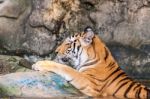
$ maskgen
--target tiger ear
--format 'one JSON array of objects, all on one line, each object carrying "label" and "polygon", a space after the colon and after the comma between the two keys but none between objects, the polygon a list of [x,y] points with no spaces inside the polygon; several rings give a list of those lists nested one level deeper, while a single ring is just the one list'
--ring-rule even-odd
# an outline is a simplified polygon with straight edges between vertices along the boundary
[{"label": "tiger ear", "polygon": [[84,43],[87,45],[92,43],[92,40],[94,36],[94,32],[92,28],[90,27],[86,27],[84,31],[85,35],[83,39],[84,39]]}]

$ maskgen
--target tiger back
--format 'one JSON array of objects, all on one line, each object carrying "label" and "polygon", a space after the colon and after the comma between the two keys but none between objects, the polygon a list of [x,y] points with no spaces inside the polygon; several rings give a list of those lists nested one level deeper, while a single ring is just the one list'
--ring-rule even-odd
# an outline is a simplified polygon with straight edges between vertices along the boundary
[{"label": "tiger back", "polygon": [[[57,60],[59,63],[52,62],[48,61],[40,62],[35,64],[34,67],[37,70],[42,70],[44,69],[48,71],[52,71],[58,74],[63,77],[69,82],[83,93],[89,96],[95,97],[104,96],[114,96],[120,98],[130,98],[145,99],[149,99],[150,97],[150,90],[145,86],[137,82],[136,82],[127,76],[125,72],[120,68],[109,50],[106,46],[97,35],[95,35],[92,29],[93,28],[87,27],[83,32],[75,34],[65,39],[65,41],[56,49],[57,55]],[[39,65],[43,65],[43,67],[41,66]],[[67,65],[71,65],[71,67],[69,66]]]}]

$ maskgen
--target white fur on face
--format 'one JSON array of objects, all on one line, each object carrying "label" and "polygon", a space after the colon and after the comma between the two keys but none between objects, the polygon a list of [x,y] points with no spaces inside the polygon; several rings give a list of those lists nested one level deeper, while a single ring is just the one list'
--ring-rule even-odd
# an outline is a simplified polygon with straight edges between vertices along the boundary
[{"label": "white fur on face", "polygon": [[[88,56],[87,49],[85,48],[83,47],[87,47],[88,48],[89,45],[90,47],[94,36],[94,33],[91,28],[88,28],[85,33],[84,35],[84,32],[82,36],[82,34],[77,35],[79,34],[76,34],[67,38],[66,39],[64,45],[66,48],[65,52],[63,54],[65,55],[61,55],[61,58],[59,59],[65,58],[68,59],[68,63],[68,64],[67,63],[63,63],[68,65],[69,64],[70,64],[76,69],[80,69],[82,65],[84,65],[88,60]],[[60,59],[61,62],[62,64],[62,62]]]}]

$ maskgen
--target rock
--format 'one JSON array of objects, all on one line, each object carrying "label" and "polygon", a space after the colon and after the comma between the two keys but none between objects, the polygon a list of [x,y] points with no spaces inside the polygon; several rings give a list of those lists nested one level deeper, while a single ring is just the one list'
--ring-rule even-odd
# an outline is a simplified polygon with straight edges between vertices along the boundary
[{"label": "rock", "polygon": [[0,75],[2,75],[15,72],[19,72],[32,71],[30,69],[26,68],[24,67],[26,66],[22,66],[21,64],[18,63],[22,60],[23,60],[23,58],[16,56],[1,55],[0,56]]},{"label": "rock", "polygon": [[[51,1],[47,0],[33,0],[33,10],[29,18],[25,33],[26,33],[26,38],[29,40],[25,40],[24,44],[23,45],[27,50],[35,53],[41,55],[51,53],[49,52],[53,51],[57,44],[58,35],[63,24],[65,24],[64,21],[66,21],[66,22],[71,19],[71,17],[70,13],[73,13],[77,12],[79,2],[77,1],[79,0],[75,0],[73,4],[72,0],[58,0],[60,1],[54,0]],[[63,32],[66,30],[62,29],[61,32]]]},{"label": "rock", "polygon": [[26,21],[31,10],[31,0],[1,0],[0,7],[0,46],[2,50],[2,47],[4,51],[17,52],[20,49],[24,50],[23,49],[22,47],[21,47],[25,39],[24,31],[26,23]]},{"label": "rock", "polygon": [[[80,97],[84,99],[87,99],[87,96],[83,96],[80,92],[71,85],[69,83],[59,76],[53,73],[43,72],[45,73],[36,72],[32,70],[30,70],[31,68],[32,63],[25,59],[17,56],[14,56],[0,55],[0,97],[15,97],[15,99],[18,98],[38,98],[36,97],[48,98],[53,97],[58,98],[62,97],[60,98],[78,97]],[[29,58],[31,62],[34,62],[31,58],[30,56]],[[43,59],[41,58],[37,58],[41,60]],[[33,59],[33,56],[32,57]],[[35,56],[34,57],[35,59]]]},{"label": "rock", "polygon": [[8,66],[8,63],[6,61],[2,60],[0,60],[0,74],[8,74],[11,70],[10,66]]},{"label": "rock", "polygon": [[115,41],[120,43],[124,45],[129,45],[135,48],[140,49],[138,48],[145,44],[150,44],[150,39],[149,41],[150,36],[150,32],[148,28],[148,26],[150,23],[150,21],[148,20],[150,17],[150,8],[142,7],[144,8],[142,8],[138,10],[137,9],[137,13],[130,16],[131,20],[130,18],[131,22],[130,23],[128,22],[123,22],[119,24],[118,25],[118,26],[114,32],[114,39]]},{"label": "rock", "polygon": [[120,0],[116,1],[110,0],[75,0],[73,3],[73,0],[50,0],[52,1],[46,0],[6,0],[1,2],[0,7],[0,35],[1,53],[5,53],[5,51],[9,52],[26,54],[25,53],[40,55],[44,55],[51,54],[59,44],[65,38],[69,35],[75,32],[79,32],[83,30],[86,26],[92,26],[96,32],[105,42],[109,43],[116,42],[126,46],[131,46],[135,48],[139,49],[146,44],[150,44],[149,37],[150,39],[149,23],[150,25],[149,19],[150,15],[149,13],[150,9],[149,4],[150,4],[148,0]]},{"label": "rock", "polygon": [[35,72],[18,72],[20,73],[15,73],[9,74],[2,76],[0,76],[0,97],[12,96],[19,97],[30,97],[34,98],[39,97],[45,98],[56,97],[79,96],[83,96],[83,94],[82,94],[76,89],[66,81],[59,76],[55,74],[46,72],[45,73]]},{"label": "rock", "polygon": [[108,45],[110,50],[111,50],[112,54],[118,63],[121,68],[130,76],[135,79],[135,78],[138,79],[150,79],[149,74],[150,76],[150,71],[149,73],[150,69],[149,67],[150,63],[150,54],[147,53],[138,49],[132,48],[134,47],[127,46],[123,46],[119,44],[110,44]]}]

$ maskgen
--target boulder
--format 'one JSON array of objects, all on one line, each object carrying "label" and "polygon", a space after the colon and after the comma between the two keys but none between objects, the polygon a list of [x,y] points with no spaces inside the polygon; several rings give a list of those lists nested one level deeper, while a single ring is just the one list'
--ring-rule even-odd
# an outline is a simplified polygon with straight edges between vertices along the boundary
[{"label": "boulder", "polygon": [[17,97],[30,97],[34,98],[38,97],[38,98],[42,97],[43,98],[62,97],[79,96],[84,96],[80,92],[71,85],[69,83],[59,76],[55,74],[48,72],[42,73],[44,72],[17,72],[19,73],[14,73],[1,76],[0,77],[0,97],[6,97],[10,96]]},{"label": "boulder", "polygon": [[22,47],[22,45],[25,39],[25,35],[24,34],[26,22],[30,13],[32,7],[31,6],[31,0],[1,0],[0,3],[0,48],[4,54],[5,51],[10,52],[16,52],[16,53],[20,50],[25,50]]},{"label": "boulder", "polygon": [[149,67],[150,65],[150,55],[147,53],[143,51],[130,46],[124,46],[120,44],[109,44],[108,46],[110,50],[112,53],[112,54],[118,63],[121,68],[132,78],[137,79],[150,79],[150,71],[149,73],[150,69]]},{"label": "boulder", "polygon": [[21,65],[21,60],[24,60],[22,57],[16,56],[0,55],[0,75],[1,75],[17,72],[23,72],[32,71],[30,69],[26,68],[23,64],[23,62]]}]

